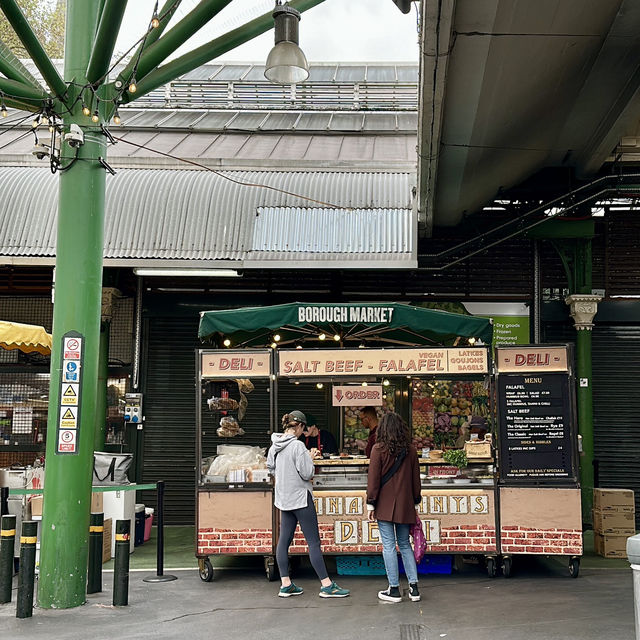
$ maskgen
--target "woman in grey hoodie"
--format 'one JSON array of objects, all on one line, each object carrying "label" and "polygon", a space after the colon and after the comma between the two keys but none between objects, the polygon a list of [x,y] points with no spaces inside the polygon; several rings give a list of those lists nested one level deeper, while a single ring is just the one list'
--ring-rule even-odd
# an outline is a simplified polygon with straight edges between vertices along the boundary
[{"label": "woman in grey hoodie", "polygon": [[313,501],[311,479],[314,474],[314,465],[310,454],[303,442],[298,440],[306,424],[306,418],[301,411],[293,411],[283,417],[284,433],[273,433],[271,437],[272,443],[267,456],[267,465],[271,474],[275,476],[275,506],[280,510],[281,518],[280,533],[276,550],[276,557],[281,579],[280,598],[303,594],[303,589],[292,582],[288,573],[288,551],[293,539],[296,527],[299,522],[308,546],[310,561],[321,582],[319,596],[324,598],[345,597],[349,595],[349,590],[341,588],[329,578],[322,555],[316,512]]}]

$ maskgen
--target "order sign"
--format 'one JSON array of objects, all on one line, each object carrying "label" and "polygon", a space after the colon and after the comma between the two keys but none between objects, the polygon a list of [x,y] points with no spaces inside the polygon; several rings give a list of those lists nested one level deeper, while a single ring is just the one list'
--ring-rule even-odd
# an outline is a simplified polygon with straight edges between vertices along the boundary
[{"label": "order sign", "polygon": [[483,374],[488,372],[488,360],[486,348],[442,348],[438,349],[387,349],[303,350],[279,351],[279,376],[296,377],[379,375],[418,375]]}]

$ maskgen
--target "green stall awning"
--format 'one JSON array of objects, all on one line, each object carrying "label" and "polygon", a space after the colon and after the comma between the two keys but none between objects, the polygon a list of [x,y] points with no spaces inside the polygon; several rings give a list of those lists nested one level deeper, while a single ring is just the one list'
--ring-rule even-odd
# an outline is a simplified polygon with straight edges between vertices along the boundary
[{"label": "green stall awning", "polygon": [[[492,337],[492,326],[490,320],[476,317],[396,303],[334,304],[302,303],[292,303],[280,305],[200,312],[199,338],[223,346],[224,340],[228,339],[233,347],[248,347],[269,346],[274,340],[274,335],[279,335],[278,346],[304,343],[308,346],[334,345],[351,346],[364,342],[367,346],[402,345],[435,345],[450,346],[460,339],[476,339],[490,346]],[[324,342],[320,338],[322,333],[325,337]]]}]

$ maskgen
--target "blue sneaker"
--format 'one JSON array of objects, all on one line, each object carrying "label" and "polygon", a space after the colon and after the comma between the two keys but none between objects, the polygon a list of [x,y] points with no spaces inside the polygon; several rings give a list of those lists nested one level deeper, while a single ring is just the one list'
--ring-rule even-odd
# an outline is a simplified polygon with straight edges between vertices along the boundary
[{"label": "blue sneaker", "polygon": [[280,588],[278,596],[284,598],[297,595],[301,595],[303,593],[303,589],[292,582],[289,586],[284,587],[284,586]]},{"label": "blue sneaker", "polygon": [[339,598],[346,597],[350,595],[350,591],[348,589],[344,589],[338,586],[336,582],[332,582],[329,586],[325,587],[321,587],[319,594],[320,597],[327,598]]}]

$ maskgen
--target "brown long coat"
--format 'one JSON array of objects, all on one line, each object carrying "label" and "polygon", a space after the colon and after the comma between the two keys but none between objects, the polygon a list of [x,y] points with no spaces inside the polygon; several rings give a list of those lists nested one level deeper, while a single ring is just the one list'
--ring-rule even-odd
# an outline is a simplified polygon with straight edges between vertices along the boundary
[{"label": "brown long coat", "polygon": [[368,473],[367,494],[367,503],[374,505],[377,519],[402,524],[414,524],[416,516],[415,507],[421,500],[421,486],[419,472],[419,466],[416,448],[411,444],[405,458],[400,466],[394,474],[382,488],[380,486],[382,477],[394,464],[396,456],[390,454],[382,444],[377,443],[372,449]]}]

